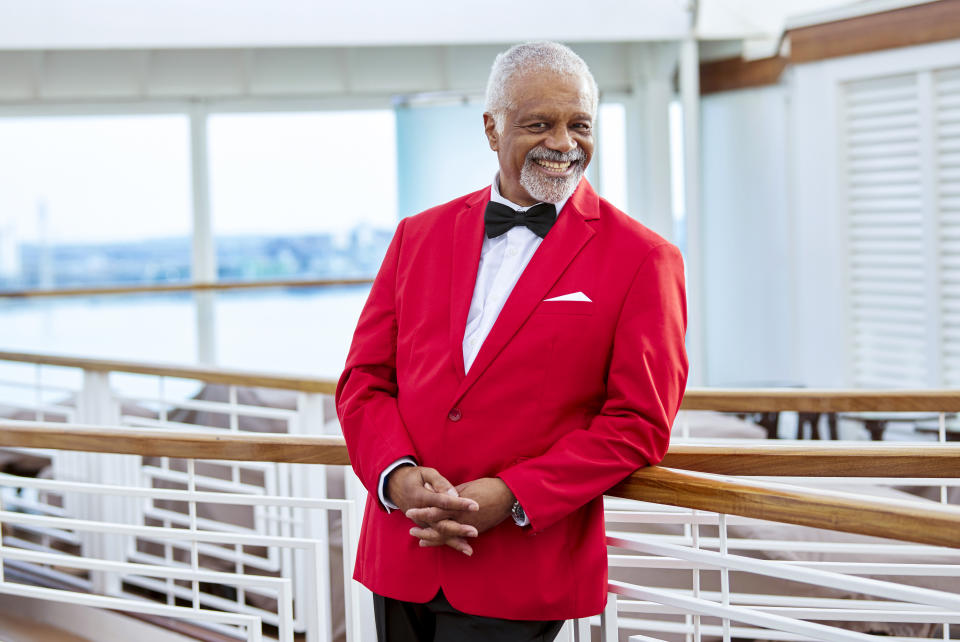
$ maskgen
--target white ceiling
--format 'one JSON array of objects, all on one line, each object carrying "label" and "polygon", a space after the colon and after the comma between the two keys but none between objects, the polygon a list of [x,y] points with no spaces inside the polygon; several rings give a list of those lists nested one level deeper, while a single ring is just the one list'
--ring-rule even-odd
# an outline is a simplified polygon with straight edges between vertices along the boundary
[{"label": "white ceiling", "polygon": [[0,49],[167,48],[235,47],[475,44],[502,43],[540,39],[575,41],[636,41],[677,38],[687,31],[689,22],[685,0],[593,0],[589,3],[551,0],[295,0],[0,0]]},{"label": "white ceiling", "polygon": [[[551,39],[574,42],[623,42],[678,39],[688,32],[688,0],[519,0],[195,0],[0,0],[0,49],[13,50],[182,48],[498,44],[539,39]],[[745,39],[768,48],[778,40],[786,21],[802,14],[853,7],[855,11],[874,11],[924,0],[699,0],[698,36],[703,39]]]}]

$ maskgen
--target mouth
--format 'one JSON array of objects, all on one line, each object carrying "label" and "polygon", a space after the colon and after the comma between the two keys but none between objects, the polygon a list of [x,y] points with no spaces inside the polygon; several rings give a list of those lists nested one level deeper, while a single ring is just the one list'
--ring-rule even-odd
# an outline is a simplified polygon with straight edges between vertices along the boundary
[{"label": "mouth", "polygon": [[546,173],[551,175],[560,176],[564,175],[568,173],[573,162],[571,161],[556,161],[544,159],[538,159],[536,158],[532,161]]}]

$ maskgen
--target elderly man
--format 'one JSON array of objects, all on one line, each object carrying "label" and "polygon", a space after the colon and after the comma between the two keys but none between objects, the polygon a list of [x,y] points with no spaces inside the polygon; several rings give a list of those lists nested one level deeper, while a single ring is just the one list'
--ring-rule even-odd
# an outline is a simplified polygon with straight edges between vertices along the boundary
[{"label": "elderly man", "polygon": [[637,468],[659,462],[667,449],[670,428],[685,389],[687,362],[684,349],[685,307],[682,260],[676,248],[596,195],[583,176],[594,149],[593,131],[598,102],[597,86],[585,63],[567,47],[554,43],[530,43],[514,47],[496,57],[488,84],[484,127],[491,149],[497,153],[500,169],[490,186],[401,221],[361,315],[337,393],[338,411],[355,471],[369,491],[354,578],[373,590],[379,640],[553,640],[563,620],[598,614],[606,601],[607,569],[602,494]]}]

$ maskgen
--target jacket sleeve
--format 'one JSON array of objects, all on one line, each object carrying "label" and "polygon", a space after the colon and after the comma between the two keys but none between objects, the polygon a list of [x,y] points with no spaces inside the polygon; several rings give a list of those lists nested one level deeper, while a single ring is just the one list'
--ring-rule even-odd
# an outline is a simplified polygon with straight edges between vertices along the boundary
[{"label": "jacket sleeve", "polygon": [[367,490],[377,497],[380,473],[399,458],[418,457],[398,410],[397,395],[396,357],[398,324],[396,297],[396,282],[398,265],[406,220],[402,220],[388,249],[359,319],[343,373],[339,380],[336,392],[337,413],[347,445],[352,467]]},{"label": "jacket sleeve", "polygon": [[606,379],[606,394],[600,410],[585,430],[574,430],[566,434],[541,456],[526,460],[503,471],[499,475],[515,494],[535,530],[546,528],[605,492],[640,467],[657,464],[666,453],[672,424],[681,402],[687,379],[688,365],[685,349],[686,309],[682,257],[675,247],[666,243],[652,248],[637,270],[622,305],[616,325]]}]

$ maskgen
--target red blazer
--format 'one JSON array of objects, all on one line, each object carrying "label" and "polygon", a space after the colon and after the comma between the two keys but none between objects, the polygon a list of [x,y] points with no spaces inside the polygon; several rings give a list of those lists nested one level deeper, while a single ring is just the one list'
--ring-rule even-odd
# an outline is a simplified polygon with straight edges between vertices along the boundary
[{"label": "red blazer", "polygon": [[[467,613],[511,619],[566,619],[598,614],[606,602],[607,564],[601,495],[637,468],[659,462],[667,449],[670,429],[685,389],[687,366],[684,344],[686,317],[682,259],[679,250],[599,197],[584,179],[570,199],[521,276],[468,373],[464,374],[462,344],[484,236],[483,215],[491,189],[486,188],[401,221],[363,310],[337,391],[337,408],[354,469],[369,492],[354,577],[378,594],[413,602],[427,602],[442,588],[451,605]],[[423,465],[434,467],[454,485],[482,477],[499,476],[514,491],[532,525],[521,529],[510,518],[473,541],[472,558],[446,547],[422,548],[408,532],[412,524],[400,511],[386,512],[377,499],[379,475],[391,462],[410,455]],[[591,301],[550,301],[546,299],[582,291]]]}]

